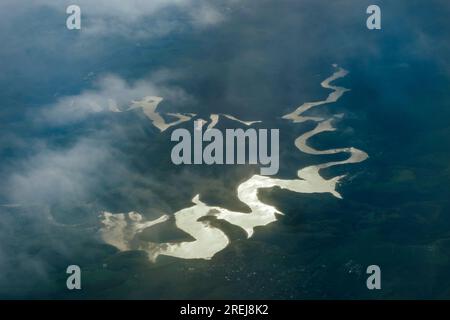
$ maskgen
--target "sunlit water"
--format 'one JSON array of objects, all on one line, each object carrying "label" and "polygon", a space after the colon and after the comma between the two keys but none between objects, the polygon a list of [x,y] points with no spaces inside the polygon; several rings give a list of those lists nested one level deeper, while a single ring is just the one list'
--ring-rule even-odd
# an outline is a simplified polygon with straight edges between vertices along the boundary
[{"label": "sunlit water", "polygon": [[[332,125],[333,119],[343,115],[337,115],[327,119],[319,117],[305,116],[305,112],[315,107],[336,102],[349,89],[342,87],[331,85],[331,82],[344,77],[349,73],[345,70],[334,65],[338,70],[322,82],[321,86],[332,91],[325,100],[304,103],[291,113],[282,117],[295,123],[313,121],[317,123],[315,128],[303,134],[295,139],[295,146],[302,152],[314,155],[325,155],[343,153],[349,154],[348,159],[309,166],[298,170],[296,178],[289,180],[275,178],[267,176],[255,175],[237,187],[237,197],[250,208],[251,213],[231,211],[225,208],[207,205],[200,200],[200,195],[196,195],[192,201],[194,205],[180,210],[174,213],[175,222],[177,227],[192,236],[196,240],[182,242],[156,243],[136,240],[136,236],[145,229],[168,220],[169,216],[165,215],[155,220],[147,221],[137,212],[113,214],[104,211],[101,216],[102,227],[101,234],[104,241],[122,251],[131,250],[143,250],[148,253],[150,260],[154,261],[159,255],[171,256],[184,259],[211,259],[215,254],[228,246],[230,241],[224,232],[220,229],[210,225],[208,221],[199,221],[201,217],[211,216],[224,220],[244,230],[249,238],[253,235],[255,227],[264,226],[277,220],[277,214],[284,214],[275,207],[264,203],[258,197],[259,189],[277,187],[299,193],[330,193],[333,197],[341,198],[335,187],[343,176],[338,176],[328,179],[323,178],[320,174],[320,170],[338,165],[361,162],[367,159],[368,155],[363,151],[352,147],[323,150],[317,150],[308,144],[308,139],[322,132],[337,130]],[[162,99],[157,97],[146,97],[141,101],[135,102],[131,108],[141,107],[146,114],[156,127],[163,131],[169,127],[191,119],[195,115],[185,116],[178,114],[171,114],[179,119],[171,123],[166,123],[162,117],[155,111],[158,104]],[[219,114],[211,114],[209,128],[213,127],[219,122]],[[229,115],[221,115],[233,120],[238,121],[248,126],[259,121],[243,121]]]}]

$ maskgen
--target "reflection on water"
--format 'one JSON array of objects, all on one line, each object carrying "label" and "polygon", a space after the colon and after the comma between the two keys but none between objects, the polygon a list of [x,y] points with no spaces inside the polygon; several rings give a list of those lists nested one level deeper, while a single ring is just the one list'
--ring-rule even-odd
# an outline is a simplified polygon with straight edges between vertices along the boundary
[{"label": "reflection on water", "polygon": [[[225,208],[208,205],[200,201],[197,194],[192,201],[195,205],[178,211],[174,214],[176,226],[192,236],[196,240],[174,243],[159,243],[145,242],[136,240],[136,236],[146,228],[167,220],[169,216],[165,215],[155,220],[144,222],[142,216],[137,213],[119,214],[103,213],[101,234],[104,241],[122,251],[136,249],[146,251],[153,262],[160,255],[164,255],[187,259],[210,259],[229,244],[229,240],[222,230],[211,225],[206,221],[199,221],[201,217],[212,216],[230,223],[243,229],[250,238],[253,234],[254,228],[266,225],[277,220],[276,214],[283,214],[274,207],[260,201],[258,197],[258,189],[278,187],[300,193],[329,193],[338,198],[342,197],[336,190],[336,185],[343,176],[339,176],[328,179],[324,179],[320,174],[321,169],[344,164],[361,162],[369,158],[365,152],[352,147],[323,150],[317,150],[307,144],[309,138],[322,132],[336,130],[332,125],[333,119],[343,115],[338,115],[328,119],[302,115],[308,110],[314,107],[335,102],[349,89],[331,85],[331,82],[347,75],[347,71],[334,65],[337,70],[334,74],[321,83],[322,87],[333,90],[325,100],[321,101],[304,103],[291,113],[282,117],[295,123],[307,121],[317,122],[316,127],[295,139],[295,145],[302,152],[314,155],[324,155],[342,153],[348,153],[349,157],[345,160],[324,163],[310,166],[300,169],[297,173],[298,178],[290,180],[278,179],[266,176],[255,175],[238,186],[237,191],[238,198],[252,210],[248,213],[231,211]],[[160,100],[149,101],[155,97],[148,97],[134,105],[141,106],[146,114],[162,132],[168,127],[187,120],[181,118],[176,122],[167,125],[160,115],[154,112]],[[211,122],[208,128],[215,127],[220,117],[215,114],[210,116]],[[245,122],[224,114],[225,117],[250,125],[257,121]]]},{"label": "reflection on water", "polygon": [[164,98],[153,96],[148,96],[138,101],[132,101],[132,106],[128,110],[136,109],[141,108],[143,112],[152,122],[154,126],[155,126],[162,132],[169,128],[169,127],[177,125],[183,122],[189,121],[194,115],[185,115],[178,113],[167,113],[167,115],[177,118],[178,120],[174,121],[168,124],[164,119],[156,110],[157,107]]}]

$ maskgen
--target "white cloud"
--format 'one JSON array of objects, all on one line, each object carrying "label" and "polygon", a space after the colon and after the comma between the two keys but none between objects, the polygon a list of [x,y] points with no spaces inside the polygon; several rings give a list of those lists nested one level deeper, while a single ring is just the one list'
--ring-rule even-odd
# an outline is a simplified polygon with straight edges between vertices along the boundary
[{"label": "white cloud", "polygon": [[225,19],[224,15],[220,12],[214,7],[210,5],[206,4],[199,6],[197,10],[189,12],[192,18],[195,25],[204,27],[205,26],[215,25],[221,22]]},{"label": "white cloud", "polygon": [[99,78],[94,84],[94,89],[85,90],[77,95],[67,96],[60,98],[54,103],[41,109],[38,115],[33,114],[30,116],[40,121],[46,121],[50,126],[55,125],[56,126],[79,121],[95,113],[110,110],[111,103],[123,110],[127,108],[132,100],[137,100],[147,96],[160,96],[167,100],[171,100],[181,104],[188,101],[193,100],[182,89],[163,84],[177,75],[166,70],[162,70],[154,73],[150,79],[140,80],[130,83],[118,76],[110,74]]},{"label": "white cloud", "polygon": [[72,148],[63,151],[46,148],[41,149],[38,154],[27,160],[25,160],[18,166],[23,165],[23,170],[17,168],[8,181],[10,195],[10,199],[13,203],[26,204],[40,203],[43,204],[52,203],[58,199],[82,199],[91,187],[95,185],[93,179],[99,167],[111,157],[105,148],[88,140],[81,140]]},{"label": "white cloud", "polygon": [[[117,34],[128,37],[139,38],[151,38],[157,36],[163,36],[187,26],[202,27],[218,24],[224,20],[223,11],[211,1],[205,0],[95,0],[64,0],[60,1],[50,0],[39,0],[25,3],[12,0],[3,0],[0,6],[1,11],[6,12],[10,15],[29,10],[33,12],[36,8],[45,8],[56,11],[61,14],[61,18],[64,22],[67,15],[65,11],[68,6],[74,4],[81,8],[82,28],[81,37],[99,36]],[[65,22],[60,25],[65,26]]]}]

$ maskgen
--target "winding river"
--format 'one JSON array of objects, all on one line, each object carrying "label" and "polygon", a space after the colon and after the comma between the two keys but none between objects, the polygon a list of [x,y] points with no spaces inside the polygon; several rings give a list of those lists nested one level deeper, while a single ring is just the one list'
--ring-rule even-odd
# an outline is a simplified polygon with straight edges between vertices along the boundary
[{"label": "winding river", "polygon": [[[192,200],[193,205],[175,212],[174,217],[176,226],[193,237],[194,241],[159,243],[138,240],[136,236],[148,227],[167,221],[170,217],[166,214],[155,220],[145,221],[141,214],[134,212],[113,214],[105,211],[101,215],[102,226],[100,232],[104,241],[122,251],[131,250],[143,250],[147,252],[150,260],[154,261],[159,255],[163,255],[186,259],[211,259],[215,254],[228,246],[230,241],[222,230],[213,226],[207,221],[199,221],[201,217],[214,216],[218,219],[224,220],[244,230],[248,238],[252,236],[256,227],[264,226],[277,220],[277,215],[284,214],[273,206],[263,203],[258,196],[259,189],[277,187],[299,193],[329,193],[336,198],[343,198],[335,188],[343,176],[337,176],[330,179],[323,178],[320,174],[320,170],[334,166],[361,162],[367,159],[368,155],[364,151],[351,147],[322,150],[318,150],[308,144],[308,139],[323,132],[336,130],[332,124],[334,119],[343,115],[336,115],[327,119],[304,115],[306,111],[318,106],[335,102],[343,96],[350,89],[332,85],[332,82],[347,75],[348,71],[333,64],[336,70],[333,74],[322,82],[321,86],[332,91],[325,100],[305,103],[292,112],[283,116],[284,119],[297,123],[308,121],[313,121],[317,123],[315,128],[303,134],[295,139],[295,146],[302,152],[313,155],[325,155],[343,153],[348,154],[348,158],[341,161],[328,162],[299,169],[296,178],[290,180],[273,178],[268,176],[254,175],[239,185],[237,189],[237,197],[251,209],[249,213],[231,211],[225,208],[207,205],[200,200],[200,195],[196,195]],[[147,96],[143,101],[135,102],[135,107],[142,107],[146,114],[161,131],[170,126],[190,119],[180,117],[175,123],[166,124],[162,118],[153,114],[159,101]],[[211,118],[210,128],[217,124],[220,115],[214,114]],[[232,116],[222,115],[228,118],[250,125],[256,122],[244,122]]]}]

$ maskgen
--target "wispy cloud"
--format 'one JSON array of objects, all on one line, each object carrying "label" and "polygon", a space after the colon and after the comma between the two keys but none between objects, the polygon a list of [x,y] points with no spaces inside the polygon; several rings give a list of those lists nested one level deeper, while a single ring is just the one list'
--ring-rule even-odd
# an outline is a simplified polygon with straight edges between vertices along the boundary
[{"label": "wispy cloud", "polygon": [[[215,25],[225,20],[224,11],[212,1],[200,0],[131,0],[127,1],[115,0],[99,0],[95,1],[85,0],[79,0],[75,2],[70,0],[57,1],[49,0],[40,0],[24,3],[11,0],[4,0],[0,6],[4,14],[14,14],[43,9],[52,10],[61,15],[61,22],[65,21],[66,14],[65,10],[69,5],[76,4],[81,8],[82,16],[82,37],[87,37],[109,35],[119,35],[138,38],[148,38],[166,35],[171,32],[188,27],[202,27]],[[65,27],[65,23],[61,23],[61,27]]]},{"label": "wispy cloud", "polygon": [[177,74],[166,70],[160,70],[147,79],[138,80],[133,82],[128,82],[119,76],[111,74],[103,76],[94,82],[93,88],[82,91],[80,94],[61,97],[54,103],[39,110],[37,115],[34,113],[29,116],[41,122],[44,121],[51,126],[56,126],[73,123],[84,119],[92,114],[111,110],[111,108],[117,107],[122,110],[127,109],[130,105],[131,101],[154,95],[182,104],[193,99],[181,89],[165,83],[175,78]]}]

